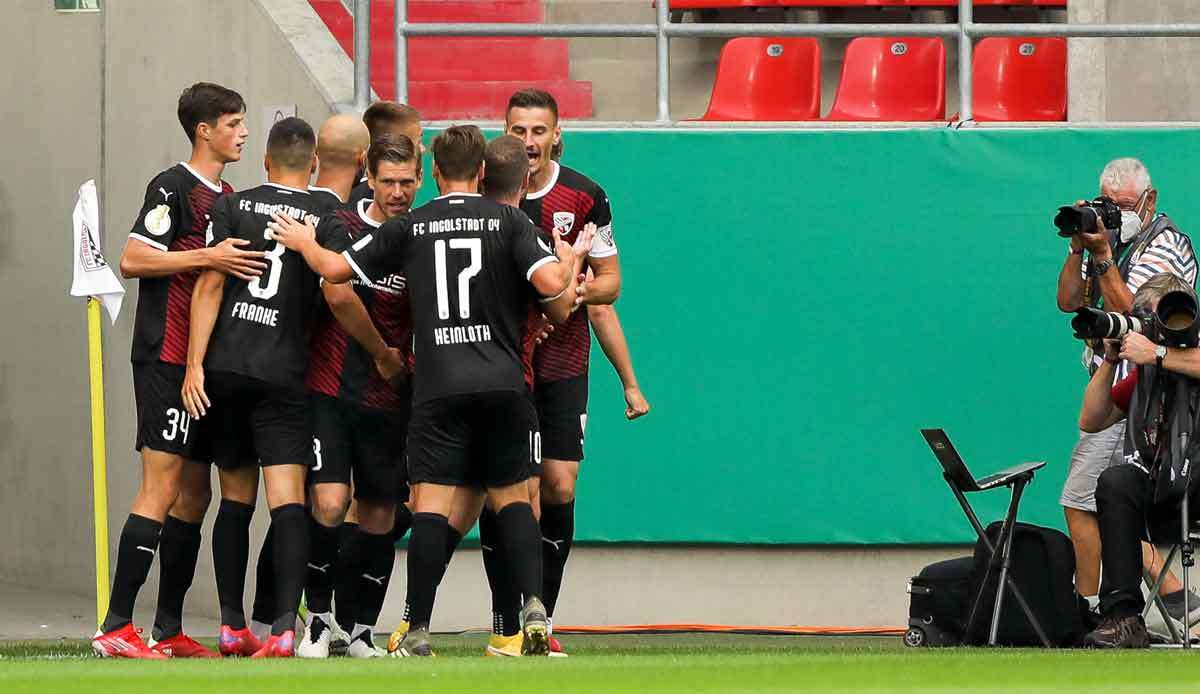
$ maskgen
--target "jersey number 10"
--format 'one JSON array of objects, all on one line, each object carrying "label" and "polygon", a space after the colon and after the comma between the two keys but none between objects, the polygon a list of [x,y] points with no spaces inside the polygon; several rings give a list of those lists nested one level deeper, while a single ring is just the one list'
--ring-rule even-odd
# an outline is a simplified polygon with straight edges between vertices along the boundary
[{"label": "jersey number 10", "polygon": [[[468,250],[470,254],[470,264],[458,274],[457,292],[459,301],[458,316],[464,319],[470,318],[470,304],[469,281],[482,270],[482,240],[478,238],[449,239],[449,249],[454,250]],[[447,240],[439,240],[434,243],[435,255],[435,266],[437,301],[439,319],[446,320],[450,318],[447,271]]]}]

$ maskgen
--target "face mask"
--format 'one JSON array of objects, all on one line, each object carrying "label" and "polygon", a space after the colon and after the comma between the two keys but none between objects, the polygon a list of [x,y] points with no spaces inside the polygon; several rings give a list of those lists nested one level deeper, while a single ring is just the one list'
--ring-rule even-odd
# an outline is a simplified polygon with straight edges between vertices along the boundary
[{"label": "face mask", "polygon": [[1122,242],[1127,243],[1137,236],[1140,232],[1142,228],[1141,220],[1137,213],[1130,211],[1122,211],[1122,223],[1120,231],[1120,238]]}]

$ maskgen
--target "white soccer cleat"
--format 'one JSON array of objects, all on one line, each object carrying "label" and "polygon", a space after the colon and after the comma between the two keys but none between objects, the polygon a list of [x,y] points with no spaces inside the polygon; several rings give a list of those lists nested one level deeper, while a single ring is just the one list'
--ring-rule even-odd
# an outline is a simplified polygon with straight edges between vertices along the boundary
[{"label": "white soccer cleat", "polygon": [[335,619],[332,619],[329,625],[331,633],[330,640],[330,651],[331,655],[340,656],[346,656],[351,639],[350,635],[346,633]]},{"label": "white soccer cleat", "polygon": [[297,657],[320,659],[329,657],[332,632],[330,625],[333,621],[332,615],[328,613],[322,614],[309,614],[304,634],[296,650]]},{"label": "white soccer cleat", "polygon": [[350,658],[374,658],[381,657],[385,654],[373,644],[373,628],[361,625],[355,625],[353,637],[350,639],[346,654]]}]

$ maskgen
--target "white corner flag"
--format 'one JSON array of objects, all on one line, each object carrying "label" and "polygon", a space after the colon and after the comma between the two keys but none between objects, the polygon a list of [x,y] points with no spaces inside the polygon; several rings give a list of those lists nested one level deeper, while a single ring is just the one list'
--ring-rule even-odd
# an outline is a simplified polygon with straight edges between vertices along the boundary
[{"label": "white corner flag", "polygon": [[98,298],[106,309],[111,322],[115,323],[123,303],[124,289],[100,251],[99,218],[98,202],[94,180],[89,180],[80,187],[77,201],[73,213],[73,280],[70,292],[72,296],[93,296]]}]

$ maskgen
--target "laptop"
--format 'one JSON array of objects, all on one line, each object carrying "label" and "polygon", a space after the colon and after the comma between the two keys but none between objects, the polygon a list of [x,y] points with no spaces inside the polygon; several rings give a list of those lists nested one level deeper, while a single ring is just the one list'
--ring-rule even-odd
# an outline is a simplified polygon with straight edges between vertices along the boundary
[{"label": "laptop", "polygon": [[1036,470],[1045,466],[1045,461],[1023,463],[979,479],[975,479],[942,428],[920,430],[923,436],[948,477],[964,492],[986,490],[1006,485],[1019,476]]}]

